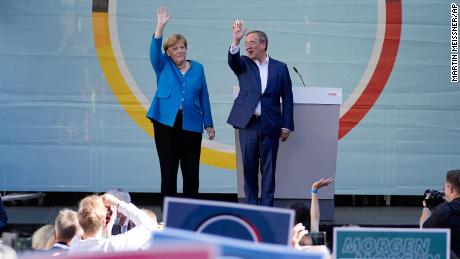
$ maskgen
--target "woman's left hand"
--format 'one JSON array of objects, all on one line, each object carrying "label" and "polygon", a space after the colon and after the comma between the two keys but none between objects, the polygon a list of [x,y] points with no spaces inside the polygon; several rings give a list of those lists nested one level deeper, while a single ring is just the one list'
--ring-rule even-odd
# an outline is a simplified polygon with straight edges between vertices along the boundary
[{"label": "woman's left hand", "polygon": [[205,129],[207,132],[209,139],[209,140],[213,141],[211,140],[214,140],[215,136],[215,131],[213,127],[206,127]]}]

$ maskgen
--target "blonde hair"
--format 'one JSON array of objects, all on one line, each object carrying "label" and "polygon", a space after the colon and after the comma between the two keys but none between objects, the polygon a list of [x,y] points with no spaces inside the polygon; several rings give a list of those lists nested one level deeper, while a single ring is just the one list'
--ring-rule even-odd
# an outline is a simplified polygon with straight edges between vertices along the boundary
[{"label": "blonde hair", "polygon": [[55,243],[54,232],[54,226],[50,224],[41,227],[34,232],[32,236],[32,248],[36,250],[47,250],[51,248],[54,244]]},{"label": "blonde hair", "polygon": [[92,235],[97,233],[102,226],[107,214],[107,209],[105,206],[101,197],[96,195],[92,195],[86,197],[80,201],[78,212],[78,221],[80,226],[86,235]]},{"label": "blonde hair", "polygon": [[164,41],[163,46],[164,51],[167,52],[167,49],[175,45],[180,42],[182,42],[187,50],[187,41],[183,35],[179,34],[174,34],[169,36],[168,36],[166,40]]},{"label": "blonde hair", "polygon": [[69,209],[62,209],[58,214],[55,220],[55,223],[56,241],[63,241],[68,242],[72,240],[72,239],[76,234],[78,230],[79,226],[78,221],[78,217],[76,212]]}]

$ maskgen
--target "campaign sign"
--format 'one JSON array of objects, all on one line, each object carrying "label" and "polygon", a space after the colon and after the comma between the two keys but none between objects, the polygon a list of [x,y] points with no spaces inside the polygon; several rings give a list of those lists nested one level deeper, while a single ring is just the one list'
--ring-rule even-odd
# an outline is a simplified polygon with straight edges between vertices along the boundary
[{"label": "campaign sign", "polygon": [[203,233],[213,234],[257,242],[288,245],[290,241],[294,215],[294,211],[285,209],[225,202],[220,202],[190,199],[185,199],[166,197],[164,207],[164,223],[167,228],[176,228]]},{"label": "campaign sign", "polygon": [[165,244],[174,244],[178,250],[182,250],[182,241],[186,244],[194,243],[212,245],[216,246],[221,253],[219,258],[228,257],[234,258],[255,259],[323,259],[328,258],[328,253],[313,252],[299,251],[289,247],[278,245],[264,243],[254,244],[254,242],[246,241],[237,239],[194,232],[176,229],[166,229],[162,232],[154,232],[152,238],[152,249],[155,250],[157,246],[161,246]]},{"label": "campaign sign", "polygon": [[337,259],[352,258],[420,258],[445,259],[450,257],[450,229],[423,229],[401,228],[355,228],[341,227],[339,228],[334,228],[334,252]]}]

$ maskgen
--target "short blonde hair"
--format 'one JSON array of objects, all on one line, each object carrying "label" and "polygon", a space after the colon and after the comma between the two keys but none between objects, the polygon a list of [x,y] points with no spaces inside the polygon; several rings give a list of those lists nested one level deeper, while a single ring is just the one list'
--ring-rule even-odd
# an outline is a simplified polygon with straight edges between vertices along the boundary
[{"label": "short blonde hair", "polygon": [[101,197],[96,195],[92,195],[86,197],[80,201],[78,212],[78,221],[80,226],[86,235],[91,235],[97,233],[102,226],[107,214],[107,209],[105,206]]},{"label": "short blonde hair", "polygon": [[187,50],[187,41],[183,35],[179,34],[174,34],[169,36],[168,36],[166,40],[164,41],[163,46],[164,51],[166,52],[168,48],[177,44],[180,42],[182,42]]},{"label": "short blonde hair", "polygon": [[62,209],[58,214],[55,220],[55,223],[56,241],[64,241],[68,242],[72,240],[72,239],[76,234],[78,230],[79,226],[78,221],[78,217],[76,212],[69,209]]},{"label": "short blonde hair", "polygon": [[32,248],[36,250],[47,250],[51,248],[54,244],[55,243],[54,232],[54,226],[50,224],[41,227],[34,232],[32,236]]}]

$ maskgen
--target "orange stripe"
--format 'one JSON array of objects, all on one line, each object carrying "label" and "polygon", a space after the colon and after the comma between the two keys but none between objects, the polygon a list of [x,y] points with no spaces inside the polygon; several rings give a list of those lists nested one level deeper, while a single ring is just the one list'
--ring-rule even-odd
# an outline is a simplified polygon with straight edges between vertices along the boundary
[{"label": "orange stripe", "polygon": [[339,140],[347,134],[363,119],[373,106],[382,92],[392,72],[396,59],[399,47],[402,24],[402,9],[400,0],[386,0],[386,21],[384,41],[378,63],[374,72],[365,89],[362,94],[355,103],[340,119],[339,125],[340,125],[338,140]]}]

